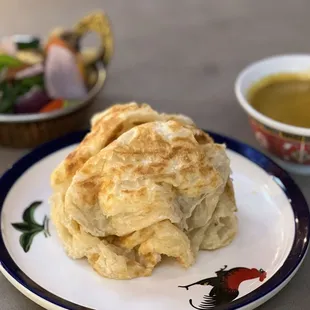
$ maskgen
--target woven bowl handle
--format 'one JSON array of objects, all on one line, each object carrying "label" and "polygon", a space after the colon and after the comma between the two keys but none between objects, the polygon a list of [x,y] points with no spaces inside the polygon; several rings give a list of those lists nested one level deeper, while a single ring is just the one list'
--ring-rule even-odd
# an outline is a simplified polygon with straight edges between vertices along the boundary
[{"label": "woven bowl handle", "polygon": [[74,30],[81,38],[90,32],[94,32],[98,34],[100,39],[101,44],[98,49],[97,54],[96,52],[97,57],[96,61],[101,61],[105,67],[109,64],[114,50],[114,44],[113,37],[111,29],[111,25],[107,15],[101,12],[96,12],[88,15],[83,18],[75,25]]}]

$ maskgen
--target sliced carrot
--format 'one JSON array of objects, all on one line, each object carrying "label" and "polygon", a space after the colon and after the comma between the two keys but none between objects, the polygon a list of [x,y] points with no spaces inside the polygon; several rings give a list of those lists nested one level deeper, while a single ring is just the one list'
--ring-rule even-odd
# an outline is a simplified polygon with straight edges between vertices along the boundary
[{"label": "sliced carrot", "polygon": [[43,113],[50,112],[63,108],[64,104],[64,101],[60,99],[56,99],[58,100],[54,100],[50,102],[41,109],[40,112]]}]

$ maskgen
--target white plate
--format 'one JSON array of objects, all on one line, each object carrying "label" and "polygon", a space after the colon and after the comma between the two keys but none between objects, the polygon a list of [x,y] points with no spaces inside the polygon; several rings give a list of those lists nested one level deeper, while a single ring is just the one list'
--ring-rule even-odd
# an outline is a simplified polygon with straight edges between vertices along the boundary
[{"label": "white plate", "polygon": [[[238,208],[239,234],[230,246],[214,251],[200,251],[196,264],[187,270],[170,261],[165,261],[155,269],[153,275],[149,277],[123,281],[106,279],[96,274],[84,260],[72,260],[67,257],[61,246],[53,225],[48,221],[49,215],[48,198],[51,192],[49,185],[50,174],[55,167],[75,146],[86,133],[74,134],[47,144],[35,150],[15,164],[0,180],[1,235],[0,240],[1,270],[11,283],[29,298],[47,309],[68,309],[77,310],[90,309],[103,310],[126,309],[142,310],[146,308],[155,310],[176,309],[180,310],[201,309],[214,309],[214,299],[223,302],[215,309],[252,309],[260,305],[279,291],[291,278],[300,266],[308,248],[309,228],[309,213],[307,204],[299,189],[288,175],[265,156],[245,144],[214,134],[215,141],[228,145]],[[203,283],[208,285],[189,285],[207,278]],[[31,228],[36,233],[31,241],[31,233],[25,232]],[[23,213],[32,204],[33,208]],[[218,271],[226,265],[226,270]],[[214,291],[216,296],[211,296]]]}]

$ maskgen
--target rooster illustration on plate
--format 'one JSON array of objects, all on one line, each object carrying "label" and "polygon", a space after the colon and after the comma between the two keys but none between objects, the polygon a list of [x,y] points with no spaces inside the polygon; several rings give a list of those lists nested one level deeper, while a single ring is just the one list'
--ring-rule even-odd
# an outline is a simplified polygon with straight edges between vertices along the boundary
[{"label": "rooster illustration on plate", "polygon": [[194,305],[192,299],[189,300],[190,305],[195,309],[204,310],[214,309],[218,306],[226,304],[231,302],[237,298],[239,294],[239,287],[242,282],[249,280],[258,278],[262,283],[267,276],[267,272],[262,269],[238,267],[227,270],[227,265],[223,266],[225,267],[215,272],[217,276],[204,279],[188,285],[179,286],[180,288],[184,288],[187,290],[191,287],[197,285],[211,286],[212,288],[209,294],[204,295],[203,300],[198,307]]}]

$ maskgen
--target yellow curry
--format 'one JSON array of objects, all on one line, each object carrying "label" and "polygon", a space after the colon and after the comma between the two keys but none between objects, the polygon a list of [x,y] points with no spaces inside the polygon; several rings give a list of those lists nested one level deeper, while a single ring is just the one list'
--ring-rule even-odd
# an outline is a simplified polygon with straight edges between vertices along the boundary
[{"label": "yellow curry", "polygon": [[283,123],[300,127],[310,128],[310,74],[284,73],[280,74],[268,76],[257,83],[249,90],[247,98],[250,104],[258,111],[266,116]]}]

